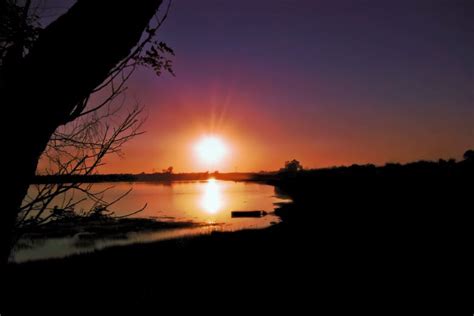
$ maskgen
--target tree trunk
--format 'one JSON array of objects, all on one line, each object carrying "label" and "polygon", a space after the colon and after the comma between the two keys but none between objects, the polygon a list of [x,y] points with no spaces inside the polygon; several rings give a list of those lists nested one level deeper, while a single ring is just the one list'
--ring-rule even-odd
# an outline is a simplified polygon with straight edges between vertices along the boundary
[{"label": "tree trunk", "polygon": [[110,70],[128,55],[139,40],[144,30],[163,0],[103,0],[99,1],[87,0],[78,0],[70,10],[42,31],[38,40],[27,56],[15,63],[4,64],[0,73],[0,103],[2,107],[4,121],[0,127],[3,143],[5,176],[2,180],[8,186],[4,193],[0,215],[0,264],[5,264],[9,257],[17,214],[36,170],[38,161],[52,134],[58,127],[66,122],[77,104],[90,94],[92,90],[105,80]]}]

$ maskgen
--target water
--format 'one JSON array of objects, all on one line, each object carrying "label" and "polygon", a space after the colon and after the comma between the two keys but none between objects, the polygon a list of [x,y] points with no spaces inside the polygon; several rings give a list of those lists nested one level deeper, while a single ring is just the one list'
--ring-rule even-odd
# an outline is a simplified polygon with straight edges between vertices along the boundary
[{"label": "water", "polygon": [[[263,228],[278,222],[279,218],[272,214],[276,203],[288,201],[276,195],[274,187],[258,183],[211,180],[196,182],[147,183],[101,183],[93,185],[93,190],[97,192],[109,188],[104,194],[104,199],[108,201],[114,200],[122,195],[132,188],[131,192],[111,207],[114,214],[119,216],[128,214],[147,205],[144,210],[131,216],[142,218],[152,218],[163,221],[189,221],[206,224],[200,227],[167,229],[152,232],[130,233],[123,238],[118,239],[106,238],[102,239],[82,240],[76,236],[64,238],[52,238],[36,240],[23,240],[22,244],[28,246],[17,249],[14,253],[12,260],[18,262],[49,258],[62,257],[78,253],[88,252],[112,246],[169,239],[202,234],[207,234],[217,230],[222,231],[233,231],[247,229]],[[259,218],[231,218],[231,212],[236,210],[263,210],[270,214]],[[77,208],[87,210],[91,205],[92,201],[84,201]],[[76,196],[79,200],[82,196]]]}]

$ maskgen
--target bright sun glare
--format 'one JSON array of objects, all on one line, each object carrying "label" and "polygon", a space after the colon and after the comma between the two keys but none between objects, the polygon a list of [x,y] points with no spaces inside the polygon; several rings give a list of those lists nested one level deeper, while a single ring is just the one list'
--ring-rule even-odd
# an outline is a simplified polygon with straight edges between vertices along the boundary
[{"label": "bright sun glare", "polygon": [[198,157],[203,162],[209,164],[213,164],[221,162],[223,158],[224,158],[228,151],[227,147],[220,137],[214,136],[207,136],[200,139],[196,145],[195,149]]}]

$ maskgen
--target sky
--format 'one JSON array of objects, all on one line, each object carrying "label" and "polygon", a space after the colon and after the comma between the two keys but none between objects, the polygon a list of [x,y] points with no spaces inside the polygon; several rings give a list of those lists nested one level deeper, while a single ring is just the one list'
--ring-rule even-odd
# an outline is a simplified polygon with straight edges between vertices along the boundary
[{"label": "sky", "polygon": [[[154,172],[173,165],[175,172],[215,170],[223,172],[273,170],[280,169],[286,160],[297,159],[307,168],[370,163],[405,162],[416,160],[460,159],[465,150],[474,146],[474,0],[396,0],[239,0],[174,0],[167,20],[160,31],[159,38],[173,48],[176,54],[173,60],[175,77],[168,74],[157,77],[151,70],[141,69],[131,79],[127,96],[145,106],[146,123],[143,128],[146,133],[134,139],[123,148],[124,156],[110,158],[100,172]],[[206,164],[198,158],[194,150],[196,144],[203,135],[218,135],[227,146],[227,154],[219,163]],[[50,6],[67,7],[72,1],[49,1]]]}]

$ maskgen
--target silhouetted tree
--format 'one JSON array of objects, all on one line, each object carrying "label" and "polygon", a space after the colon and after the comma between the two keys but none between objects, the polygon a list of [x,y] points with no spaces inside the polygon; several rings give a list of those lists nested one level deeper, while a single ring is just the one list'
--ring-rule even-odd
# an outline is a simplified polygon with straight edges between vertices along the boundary
[{"label": "silhouetted tree", "polygon": [[31,5],[31,1],[25,1],[22,5],[18,4],[16,0],[5,0],[0,2],[0,66],[6,61],[13,62],[15,61],[9,61],[9,58],[16,58],[23,55],[23,51],[30,49],[36,40],[40,30],[38,22],[38,16],[35,14],[28,14]]},{"label": "silhouetted tree", "polygon": [[[123,144],[140,133],[139,129],[142,121],[138,119],[141,109],[137,107],[127,113],[120,123],[111,126],[109,122],[120,109],[119,107],[110,112],[101,111],[93,117],[86,116],[69,124],[64,128],[58,129],[51,138],[41,158],[49,167],[42,172],[55,177],[68,177],[68,181],[57,181],[44,184],[36,184],[32,185],[19,210],[15,228],[15,239],[19,238],[21,234],[35,228],[40,225],[45,225],[62,218],[62,211],[71,211],[86,198],[93,201],[92,210],[102,209],[106,211],[109,207],[129,193],[130,190],[121,195],[115,201],[105,201],[102,194],[108,189],[94,192],[92,183],[84,184],[81,180],[86,176],[93,175],[97,167],[101,165],[104,157],[111,154],[119,153]],[[77,198],[76,192],[81,192],[82,198]],[[62,199],[57,199],[60,195]]]},{"label": "silhouetted tree", "polygon": [[[5,264],[8,259],[18,223],[22,221],[22,202],[37,168],[40,157],[63,150],[62,158],[56,161],[60,170],[67,172],[82,170],[83,174],[91,173],[107,153],[116,151],[122,143],[137,133],[137,110],[132,110],[115,129],[99,123],[111,114],[108,107],[125,89],[124,84],[138,65],[150,65],[159,75],[163,69],[171,72],[171,64],[164,55],[174,53],[166,45],[153,39],[157,30],[167,16],[150,23],[163,0],[118,1],[108,0],[95,1],[79,0],[64,14],[42,30],[35,23],[37,18],[29,13],[30,0],[20,5],[18,1],[7,0],[0,3],[0,101],[5,121],[0,126],[3,139],[5,173],[3,181],[8,185],[4,192],[0,217],[0,263]],[[83,154],[67,160],[70,148],[82,149]],[[80,118],[86,119],[85,128],[69,125]],[[46,194],[45,203],[55,196]],[[96,143],[98,134],[106,137]],[[98,95],[106,95],[103,100],[98,101]],[[79,138],[83,143],[72,145]],[[92,117],[94,124],[87,123]]]},{"label": "silhouetted tree", "polygon": [[170,175],[173,173],[173,167],[171,166],[166,169],[164,169],[163,168],[162,173]]},{"label": "silhouetted tree", "polygon": [[464,160],[470,162],[474,162],[474,150],[467,150],[464,154],[463,156]]},{"label": "silhouetted tree", "polygon": [[299,161],[295,159],[293,159],[293,160],[285,162],[285,167],[281,169],[281,171],[286,172],[296,172],[302,170],[303,168]]}]

